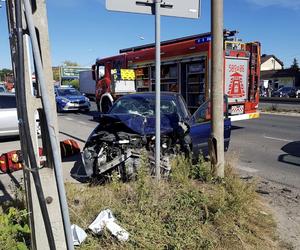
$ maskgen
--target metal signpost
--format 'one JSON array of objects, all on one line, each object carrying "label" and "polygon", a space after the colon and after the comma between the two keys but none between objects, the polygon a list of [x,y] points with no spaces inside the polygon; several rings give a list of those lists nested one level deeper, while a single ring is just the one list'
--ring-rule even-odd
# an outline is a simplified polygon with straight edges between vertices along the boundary
[{"label": "metal signpost", "polygon": [[144,14],[148,14],[155,15],[155,26],[156,60],[156,81],[155,85],[156,99],[156,105],[155,109],[156,121],[155,137],[156,145],[155,154],[156,176],[157,180],[161,179],[160,178],[160,113],[160,82],[161,70],[160,63],[161,65],[160,48],[160,16],[170,16],[188,18],[199,18],[200,14],[200,0],[170,0],[166,1],[160,0],[142,0],[138,1],[134,0],[106,0],[106,7],[108,10],[115,11],[128,12]]}]

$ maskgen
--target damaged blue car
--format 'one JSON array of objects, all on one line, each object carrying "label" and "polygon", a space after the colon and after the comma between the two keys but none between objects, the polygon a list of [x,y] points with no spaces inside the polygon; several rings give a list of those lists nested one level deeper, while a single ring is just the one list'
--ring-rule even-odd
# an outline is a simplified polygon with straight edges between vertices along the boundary
[{"label": "damaged blue car", "polygon": [[[99,124],[90,135],[83,150],[82,158],[86,172],[88,176],[97,176],[106,175],[117,169],[122,178],[126,179],[133,175],[139,166],[140,158],[143,150],[146,151],[154,172],[155,146],[155,93],[137,93],[124,96],[118,99],[113,105],[108,113],[100,115],[98,120]],[[168,175],[170,168],[172,158],[181,153],[188,155],[193,155],[196,159],[201,152],[204,156],[208,155],[209,150],[208,143],[211,132],[210,109],[210,102],[208,101],[202,104],[195,113],[191,116],[188,110],[185,101],[179,93],[161,92],[161,174]],[[225,151],[228,149],[231,131],[231,121],[227,116],[227,112],[224,113],[224,135]]]}]

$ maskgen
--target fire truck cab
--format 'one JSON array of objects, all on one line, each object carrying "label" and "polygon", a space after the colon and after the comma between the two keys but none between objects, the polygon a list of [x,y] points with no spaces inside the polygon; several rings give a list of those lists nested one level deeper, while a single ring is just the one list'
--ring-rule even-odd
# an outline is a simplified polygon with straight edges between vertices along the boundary
[{"label": "fire truck cab", "polygon": [[[211,74],[211,37],[209,32],[204,34],[197,35],[166,41],[161,43],[161,91],[166,91],[179,92],[184,98],[191,113],[194,113],[203,102],[210,98]],[[229,113],[232,120],[239,120],[255,118],[259,116],[258,110],[259,94],[260,68],[260,42],[243,43],[235,38],[237,31],[228,31],[224,30],[224,92],[228,97]],[[118,94],[113,91],[112,86],[115,78],[112,73],[114,69],[119,72],[123,69],[129,69],[134,70],[134,74],[135,88],[126,92],[140,92],[155,91],[155,43],[142,46],[134,47],[120,50],[120,54],[116,56],[96,60],[96,64],[93,66],[96,83],[96,101],[100,111],[106,110],[107,106],[111,106]],[[101,71],[105,72],[103,77],[99,77]]]}]

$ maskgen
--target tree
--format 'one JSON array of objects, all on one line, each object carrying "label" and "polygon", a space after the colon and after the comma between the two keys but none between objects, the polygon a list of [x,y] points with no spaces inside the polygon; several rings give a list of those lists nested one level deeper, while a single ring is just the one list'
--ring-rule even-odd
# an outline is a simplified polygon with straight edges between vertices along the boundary
[{"label": "tree", "polygon": [[295,59],[294,57],[293,62],[290,68],[291,69],[297,71],[299,71],[299,66],[298,62],[296,58]]},{"label": "tree", "polygon": [[11,75],[13,73],[11,69],[4,68],[0,70],[0,80],[3,81],[4,81],[6,76]]},{"label": "tree", "polygon": [[60,79],[60,67],[52,67],[53,76],[53,80],[55,81],[59,81]]}]

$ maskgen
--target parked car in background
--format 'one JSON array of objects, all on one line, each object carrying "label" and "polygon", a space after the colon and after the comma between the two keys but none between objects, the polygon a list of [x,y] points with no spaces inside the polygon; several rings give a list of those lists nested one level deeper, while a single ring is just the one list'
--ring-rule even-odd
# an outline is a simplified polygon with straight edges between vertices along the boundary
[{"label": "parked car in background", "polygon": [[8,93],[0,93],[0,137],[15,136],[19,134],[18,120],[17,113],[16,102],[16,98],[14,94]]},{"label": "parked car in background", "polygon": [[6,88],[4,84],[0,84],[0,93],[4,93],[7,92]]},{"label": "parked car in background", "polygon": [[74,111],[83,110],[87,112],[90,110],[90,100],[79,92],[79,91],[74,88],[68,87],[57,87],[59,88],[55,88],[56,104],[57,108],[57,112],[60,112],[72,110]]},{"label": "parked car in background", "polygon": [[[82,157],[85,169],[88,176],[105,176],[115,170],[118,170],[122,178],[126,179],[128,175],[134,174],[135,170],[139,167],[139,159],[142,154],[142,149],[146,150],[150,160],[150,165],[154,166],[155,144],[155,92],[130,94],[120,97],[113,105],[108,113],[102,114],[99,118],[99,124],[89,137],[83,150]],[[182,153],[189,155],[193,153],[194,159],[198,159],[199,154],[208,155],[209,149],[208,143],[211,132],[210,109],[210,101],[207,101],[201,105],[195,113],[191,117],[183,97],[177,93],[161,92],[161,99],[161,169],[163,173],[170,171],[171,165],[171,159],[175,156]],[[229,145],[231,130],[231,122],[228,116],[226,107],[224,126],[224,142],[226,151]]]},{"label": "parked car in background", "polygon": [[273,91],[271,96],[274,97],[280,97],[291,98],[295,98],[296,96],[296,89],[293,87],[282,87],[278,89],[274,91]]}]

